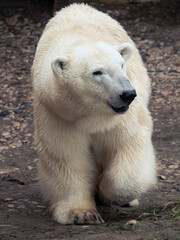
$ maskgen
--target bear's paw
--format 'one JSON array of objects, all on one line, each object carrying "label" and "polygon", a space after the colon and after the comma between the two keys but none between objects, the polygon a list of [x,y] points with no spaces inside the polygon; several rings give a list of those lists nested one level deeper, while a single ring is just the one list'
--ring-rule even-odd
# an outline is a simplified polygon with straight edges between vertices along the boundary
[{"label": "bear's paw", "polygon": [[55,210],[54,213],[54,220],[61,224],[95,224],[99,224],[104,223],[104,221],[100,215],[96,210],[92,209],[72,209],[65,213],[61,214],[58,213],[58,210]]}]

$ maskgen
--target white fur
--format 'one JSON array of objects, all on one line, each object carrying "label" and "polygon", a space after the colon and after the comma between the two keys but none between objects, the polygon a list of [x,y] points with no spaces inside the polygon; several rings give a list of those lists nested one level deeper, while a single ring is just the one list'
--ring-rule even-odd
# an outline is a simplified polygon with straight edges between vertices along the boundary
[{"label": "white fur", "polygon": [[[61,224],[80,223],[100,223],[94,199],[94,193],[98,193],[103,201],[120,203],[137,197],[154,185],[156,181],[155,157],[151,140],[152,122],[150,114],[147,108],[150,91],[150,81],[137,49],[132,41],[121,26],[109,16],[83,4],[74,4],[59,12],[47,24],[38,45],[32,69],[34,94],[35,139],[39,155],[39,169],[40,181],[44,198],[51,203],[54,219]],[[119,115],[113,111],[109,104],[121,106],[119,95],[135,88],[137,96],[130,106],[128,111],[123,115]],[[91,220],[89,215],[95,215],[97,219]],[[92,74],[96,71],[101,71],[102,74]],[[86,215],[88,220],[83,220]]]}]

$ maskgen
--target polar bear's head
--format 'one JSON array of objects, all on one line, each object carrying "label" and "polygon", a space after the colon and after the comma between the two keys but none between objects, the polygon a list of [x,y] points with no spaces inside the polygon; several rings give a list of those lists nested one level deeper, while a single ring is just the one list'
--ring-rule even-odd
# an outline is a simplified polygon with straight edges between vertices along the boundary
[{"label": "polar bear's head", "polygon": [[55,89],[59,92],[59,100],[64,111],[70,115],[74,114],[78,116],[85,116],[102,113],[109,114],[122,114],[127,111],[130,104],[136,96],[136,92],[126,74],[126,62],[132,54],[133,46],[127,42],[116,46],[112,46],[103,42],[79,42],[77,41],[70,47],[65,48],[63,54],[60,54],[52,59],[51,66],[54,77],[54,81],[56,85]]}]

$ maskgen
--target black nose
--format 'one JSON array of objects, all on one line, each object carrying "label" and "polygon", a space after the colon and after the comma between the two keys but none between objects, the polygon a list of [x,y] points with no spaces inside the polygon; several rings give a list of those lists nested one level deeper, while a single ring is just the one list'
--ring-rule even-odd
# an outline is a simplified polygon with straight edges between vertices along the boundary
[{"label": "black nose", "polygon": [[120,96],[121,100],[122,100],[127,103],[130,104],[134,99],[137,95],[136,96],[136,91],[134,90],[130,90],[132,91],[124,91]]}]

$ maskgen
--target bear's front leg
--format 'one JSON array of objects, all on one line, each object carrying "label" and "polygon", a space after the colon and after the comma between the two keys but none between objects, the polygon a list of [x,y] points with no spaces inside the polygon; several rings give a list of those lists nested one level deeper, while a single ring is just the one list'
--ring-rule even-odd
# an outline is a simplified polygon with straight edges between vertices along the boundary
[{"label": "bear's front leg", "polygon": [[52,205],[53,216],[55,221],[62,224],[98,224],[104,222],[97,210],[94,198],[94,188],[93,190],[94,185],[91,181],[90,176],[83,176],[82,172],[76,173],[71,170],[69,173],[71,176],[71,180],[69,181],[61,179],[59,188],[59,196]]},{"label": "bear's front leg", "polygon": [[101,200],[105,203],[109,204],[114,203],[120,206],[125,203],[139,197],[149,189],[155,185],[156,181],[156,168],[155,157],[153,148],[151,140],[151,132],[146,129],[140,129],[137,133],[132,136],[130,135],[123,139],[122,130],[120,133],[115,129],[105,135],[103,134],[96,135],[93,139],[96,147],[95,151],[103,170],[100,176],[99,183],[98,192]]},{"label": "bear's front leg", "polygon": [[132,199],[140,197],[142,193],[144,193],[156,184],[156,169],[154,152],[152,144],[150,139],[148,140],[140,141],[141,145],[142,146],[138,146],[138,139],[136,138],[128,142],[128,144],[124,144],[116,151],[116,155],[114,155],[114,159],[111,159],[106,167],[103,172],[101,178],[99,185],[99,193],[102,199],[108,202],[113,202],[121,206],[121,204],[125,202],[132,201]]},{"label": "bear's front leg", "polygon": [[[100,215],[97,211],[94,196],[96,176],[96,166],[88,148],[88,140],[79,136],[73,136],[72,133],[70,138],[66,137],[59,139],[59,147],[56,143],[51,143],[45,147],[41,148],[40,154],[39,169],[40,181],[44,198],[48,200],[51,204],[51,208],[55,221],[62,224],[96,224],[104,222]],[[60,136],[62,137],[62,131]]]}]

